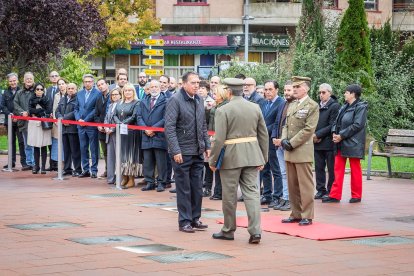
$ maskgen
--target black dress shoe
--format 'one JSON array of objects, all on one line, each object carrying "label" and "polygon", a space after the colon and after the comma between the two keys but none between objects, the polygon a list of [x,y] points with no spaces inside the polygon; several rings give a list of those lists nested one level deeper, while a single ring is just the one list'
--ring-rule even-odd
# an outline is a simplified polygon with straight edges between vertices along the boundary
[{"label": "black dress shoe", "polygon": [[168,191],[171,193],[176,193],[176,189],[172,189]]},{"label": "black dress shoe", "polygon": [[148,183],[145,187],[141,188],[141,191],[146,191],[155,190],[156,187],[155,184],[152,184]]},{"label": "black dress shoe", "polygon": [[219,233],[214,233],[212,236],[213,239],[228,240],[234,240],[234,237],[230,236],[225,236],[225,234],[224,233],[220,231]]},{"label": "black dress shoe", "polygon": [[33,167],[28,165],[22,167],[22,171],[28,171],[33,169]]},{"label": "black dress shoe", "polygon": [[281,211],[287,211],[291,210],[290,201],[288,200],[287,199],[281,207],[279,207],[280,212]]},{"label": "black dress shoe", "polygon": [[322,199],[322,203],[338,203],[341,201],[335,198],[329,197],[325,197],[323,198]]},{"label": "black dress shoe", "polygon": [[81,173],[78,177],[81,178],[90,177],[91,175],[89,171],[85,171]]},{"label": "black dress shoe", "polygon": [[157,192],[164,192],[165,190],[164,185],[162,184],[158,184],[157,188],[156,189]]},{"label": "black dress shoe", "polygon": [[361,202],[361,198],[351,198],[349,201],[349,203],[357,203]]},{"label": "black dress shoe", "polygon": [[[8,167],[8,164],[7,164],[2,167],[5,169],[9,168]],[[12,167],[13,168],[15,168],[15,164],[13,162]]]},{"label": "black dress shoe", "polygon": [[210,197],[211,195],[211,189],[206,188],[203,190],[202,197]]},{"label": "black dress shoe", "polygon": [[325,196],[323,195],[326,195],[326,192],[320,191],[318,191],[314,197],[314,199],[321,199]]},{"label": "black dress shoe", "polygon": [[209,199],[212,200],[222,200],[222,196],[216,195],[211,196]]},{"label": "black dress shoe", "polygon": [[186,233],[195,233],[195,231],[191,225],[187,224],[188,225],[185,225],[181,227],[179,227],[179,231]]},{"label": "black dress shoe", "polygon": [[168,187],[168,189],[172,187],[171,183],[168,183],[166,184],[165,185],[166,190]]},{"label": "black dress shoe", "polygon": [[79,177],[80,173],[78,172],[72,172],[72,177]]},{"label": "black dress shoe", "polygon": [[269,208],[273,208],[279,205],[280,203],[280,201],[284,200],[282,199],[274,199],[276,200],[272,200],[272,201],[268,206]]},{"label": "black dress shoe", "polygon": [[300,219],[299,226],[307,226],[312,224],[312,219],[302,219],[301,221]]},{"label": "black dress shoe", "polygon": [[32,174],[38,174],[39,170],[35,169],[32,169]]},{"label": "black dress shoe", "polygon": [[260,243],[261,237],[261,235],[259,234],[254,234],[256,235],[251,235],[249,239],[249,243],[252,244],[256,244]]},{"label": "black dress shoe", "polygon": [[70,171],[65,171],[65,173],[64,171],[62,175],[65,176],[74,174]]},{"label": "black dress shoe", "polygon": [[271,200],[267,199],[264,197],[263,196],[260,200],[260,204],[262,205],[266,205],[271,203]]},{"label": "black dress shoe", "polygon": [[90,174],[91,179],[92,178],[97,178],[97,173],[93,172]]},{"label": "black dress shoe", "polygon": [[198,220],[192,223],[191,224],[192,227],[198,229],[207,229],[208,227],[208,225],[202,223],[202,222]]},{"label": "black dress shoe", "polygon": [[45,170],[41,170],[40,173],[42,174],[46,174],[46,171]]},{"label": "black dress shoe", "polygon": [[301,221],[301,219],[290,217],[286,219],[282,219],[282,221],[280,222],[285,223],[296,223]]}]

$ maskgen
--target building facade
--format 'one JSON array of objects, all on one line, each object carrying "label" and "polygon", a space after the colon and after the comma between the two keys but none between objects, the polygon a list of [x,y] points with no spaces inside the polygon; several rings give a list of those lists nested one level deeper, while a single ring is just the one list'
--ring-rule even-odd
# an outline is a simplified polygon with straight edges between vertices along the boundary
[{"label": "building facade", "polygon": [[[215,65],[225,61],[244,61],[245,29],[248,23],[248,62],[255,62],[270,63],[277,59],[279,53],[289,49],[289,35],[294,35],[301,13],[301,0],[295,0],[161,0],[154,0],[155,13],[162,23],[162,30],[152,37],[164,39],[164,73],[178,78],[184,72],[190,70],[198,71],[205,78],[217,73]],[[405,31],[414,31],[414,0],[364,0],[368,22],[373,27],[381,27],[389,18],[394,29],[399,29]],[[143,60],[148,57],[142,55],[143,44],[134,43],[131,50],[118,49],[107,61],[107,74],[108,78],[115,78],[115,69],[123,67],[129,69],[130,82],[137,82],[138,73],[146,68],[143,64]],[[346,9],[348,5],[348,0],[324,0],[324,13],[326,18],[334,19],[340,16]],[[101,59],[92,59],[93,68],[101,74]]]}]

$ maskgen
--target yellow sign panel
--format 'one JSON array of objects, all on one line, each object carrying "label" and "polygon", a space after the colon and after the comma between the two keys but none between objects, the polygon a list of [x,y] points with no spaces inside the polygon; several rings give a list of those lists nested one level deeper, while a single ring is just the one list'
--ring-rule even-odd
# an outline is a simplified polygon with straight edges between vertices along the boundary
[{"label": "yellow sign panel", "polygon": [[158,49],[143,49],[143,54],[147,56],[164,56],[164,50]]},{"label": "yellow sign panel", "polygon": [[146,75],[155,76],[160,76],[164,74],[164,70],[152,69],[144,69],[144,71]]},{"label": "yellow sign panel", "polygon": [[143,61],[144,65],[150,65],[159,66],[163,66],[164,64],[164,60],[162,59],[144,59]]},{"label": "yellow sign panel", "polygon": [[164,40],[162,39],[144,39],[144,45],[149,46],[164,46]]}]

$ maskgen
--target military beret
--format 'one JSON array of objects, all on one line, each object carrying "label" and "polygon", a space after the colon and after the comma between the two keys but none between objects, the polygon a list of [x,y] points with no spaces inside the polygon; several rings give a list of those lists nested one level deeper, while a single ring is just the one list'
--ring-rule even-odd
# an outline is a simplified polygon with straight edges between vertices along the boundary
[{"label": "military beret", "polygon": [[223,80],[223,84],[231,88],[240,89],[242,89],[244,84],[244,80],[236,78],[226,78]]},{"label": "military beret", "polygon": [[311,82],[311,78],[307,77],[297,76],[292,76],[291,81],[292,79],[293,84],[291,85],[296,86],[298,86],[306,82]]}]

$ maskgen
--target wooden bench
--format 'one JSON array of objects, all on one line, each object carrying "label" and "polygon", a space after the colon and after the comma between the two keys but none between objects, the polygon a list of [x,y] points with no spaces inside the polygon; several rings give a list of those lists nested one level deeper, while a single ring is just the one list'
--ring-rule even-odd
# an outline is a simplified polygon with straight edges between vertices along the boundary
[{"label": "wooden bench", "polygon": [[[414,158],[414,130],[391,129],[388,131],[388,135],[385,142],[374,141],[370,142],[369,148],[368,161],[367,176],[367,180],[370,180],[372,156],[378,156],[387,158],[388,174],[389,177],[392,177],[391,161],[391,157],[401,157]],[[374,150],[374,145],[375,143],[384,145],[384,150],[380,151]]]}]

